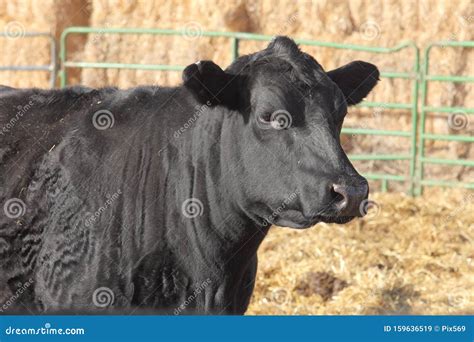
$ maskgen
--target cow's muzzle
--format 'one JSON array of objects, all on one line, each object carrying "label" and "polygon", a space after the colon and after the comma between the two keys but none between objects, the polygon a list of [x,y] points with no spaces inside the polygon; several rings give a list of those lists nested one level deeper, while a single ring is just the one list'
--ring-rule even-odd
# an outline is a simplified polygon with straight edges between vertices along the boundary
[{"label": "cow's muzzle", "polygon": [[337,212],[337,216],[348,217],[361,217],[365,215],[365,211],[360,209],[362,202],[368,199],[369,188],[367,181],[363,179],[355,185],[337,184],[332,184],[332,190],[334,198],[334,206]]}]

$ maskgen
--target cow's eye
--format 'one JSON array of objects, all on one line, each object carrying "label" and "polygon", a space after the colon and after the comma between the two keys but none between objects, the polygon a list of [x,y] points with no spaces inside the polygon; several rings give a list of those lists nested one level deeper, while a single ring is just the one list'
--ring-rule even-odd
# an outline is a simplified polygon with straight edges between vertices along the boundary
[{"label": "cow's eye", "polygon": [[269,113],[263,113],[257,116],[259,117],[257,118],[260,123],[269,124],[271,123],[272,119],[272,112],[267,112]]},{"label": "cow's eye", "polygon": [[277,130],[287,129],[291,126],[292,118],[289,112],[285,110],[277,110],[272,112],[266,112],[261,114],[257,116],[258,123],[261,127],[265,129],[269,127],[273,128]]}]

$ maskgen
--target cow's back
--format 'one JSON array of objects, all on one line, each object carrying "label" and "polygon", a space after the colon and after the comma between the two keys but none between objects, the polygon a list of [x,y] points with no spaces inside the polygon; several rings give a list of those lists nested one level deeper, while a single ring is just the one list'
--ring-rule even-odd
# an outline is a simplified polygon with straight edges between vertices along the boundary
[{"label": "cow's back", "polygon": [[22,296],[27,302],[33,287],[24,285],[31,283],[31,266],[36,262],[39,250],[44,241],[40,227],[44,226],[47,207],[45,189],[34,189],[47,182],[54,182],[53,178],[58,176],[45,171],[45,161],[58,145],[62,143],[66,135],[73,130],[77,119],[73,116],[86,103],[85,98],[95,96],[94,92],[86,88],[70,88],[62,90],[16,89],[8,87],[0,87],[0,244],[0,273],[4,279],[0,279],[0,304],[15,295],[15,289],[22,288]]},{"label": "cow's back", "polygon": [[[73,300],[78,305],[90,302],[91,290],[100,285],[101,277],[108,275],[101,270],[107,270],[109,259],[120,266],[114,277],[125,277],[124,282],[129,283],[128,275],[118,274],[133,260],[126,250],[115,256],[120,247],[111,244],[135,240],[134,229],[123,230],[122,226],[138,227],[142,222],[132,214],[141,210],[138,205],[148,206],[149,195],[143,204],[143,184],[139,181],[143,171],[156,170],[157,159],[150,157],[162,150],[161,143],[166,144],[165,132],[174,132],[171,123],[176,125],[177,110],[173,115],[169,111],[176,106],[171,100],[176,90],[156,87],[142,87],[126,90],[107,88],[96,90],[78,87],[61,90],[20,90],[9,88],[0,89],[0,204],[4,210],[0,212],[0,279],[0,304],[13,295],[19,284],[34,283],[22,292],[25,303],[41,302],[47,307],[49,303],[61,303],[66,306]],[[128,287],[124,286],[115,290],[117,301],[131,301]],[[112,122],[105,123],[111,127],[102,127],[97,115],[111,115]],[[150,172],[151,178],[155,179],[158,173]],[[181,114],[187,114],[181,102]],[[124,265],[117,263],[118,257]],[[134,221],[128,223],[125,218]]]}]

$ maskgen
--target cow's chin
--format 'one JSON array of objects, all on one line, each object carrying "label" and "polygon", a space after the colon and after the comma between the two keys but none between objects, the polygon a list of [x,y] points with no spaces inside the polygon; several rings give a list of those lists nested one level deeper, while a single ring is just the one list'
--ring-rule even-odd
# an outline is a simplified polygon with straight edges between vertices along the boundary
[{"label": "cow's chin", "polygon": [[301,219],[296,219],[294,218],[290,219],[286,219],[281,217],[271,223],[278,226],[291,228],[298,229],[305,229],[310,228],[321,222],[328,223],[341,224],[345,224],[351,221],[356,217],[352,216],[319,216],[319,215],[311,218],[307,218],[301,217]]},{"label": "cow's chin", "polygon": [[345,224],[351,221],[356,217],[354,216],[333,216],[335,217],[329,216],[320,216],[319,219],[320,222],[329,223],[341,224]]}]

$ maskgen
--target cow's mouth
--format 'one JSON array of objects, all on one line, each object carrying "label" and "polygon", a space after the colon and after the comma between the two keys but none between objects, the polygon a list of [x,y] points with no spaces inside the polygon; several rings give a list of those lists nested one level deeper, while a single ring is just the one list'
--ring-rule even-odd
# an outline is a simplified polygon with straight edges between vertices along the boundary
[{"label": "cow's mouth", "polygon": [[355,218],[355,216],[319,216],[316,218],[318,221],[319,222],[330,223],[341,224],[345,224],[349,222]]},{"label": "cow's mouth", "polygon": [[318,215],[310,218],[301,217],[298,219],[287,219],[280,217],[271,223],[279,226],[300,229],[304,229],[312,227],[317,224],[321,222],[328,223],[341,224],[345,224],[349,222],[355,218],[355,216],[336,216]]}]

